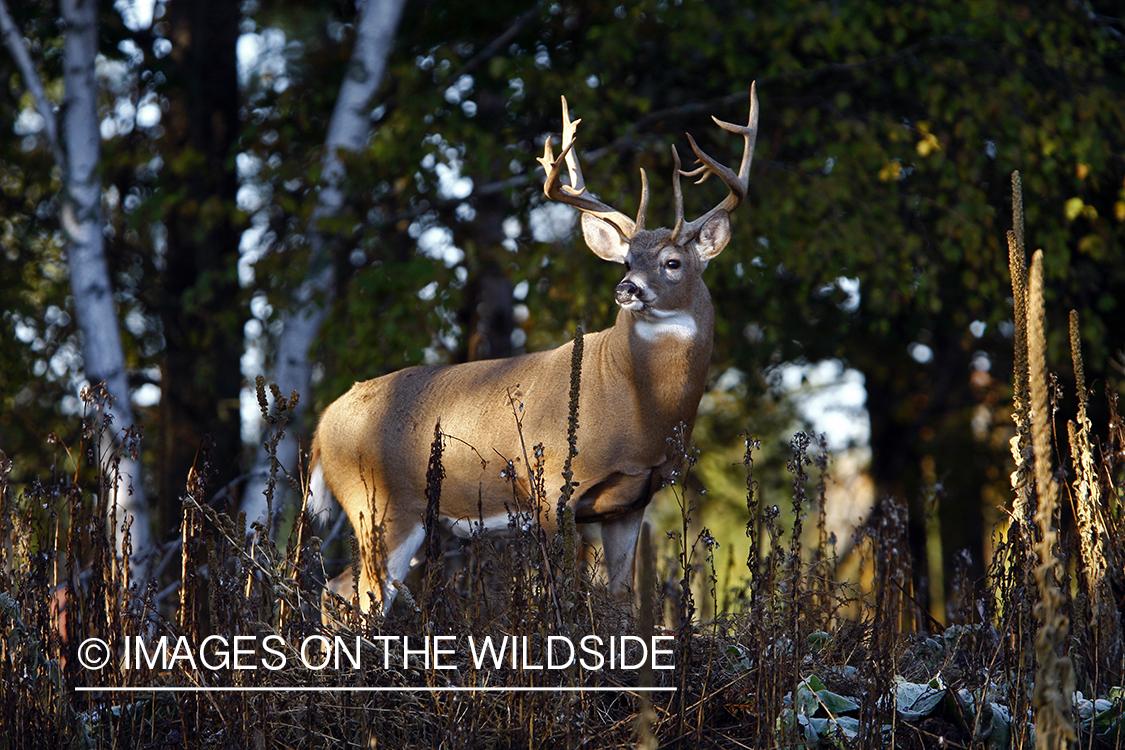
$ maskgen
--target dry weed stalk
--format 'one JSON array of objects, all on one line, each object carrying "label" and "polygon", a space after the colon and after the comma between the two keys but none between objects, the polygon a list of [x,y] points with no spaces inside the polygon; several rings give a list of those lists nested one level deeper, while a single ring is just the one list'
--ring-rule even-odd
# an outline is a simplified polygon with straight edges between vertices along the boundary
[{"label": "dry weed stalk", "polygon": [[1019,172],[1015,171],[1012,175],[1013,228],[1007,234],[1011,282],[1013,291],[1014,353],[1013,382],[1013,419],[1016,424],[1016,434],[1011,441],[1011,449],[1016,468],[1011,478],[1012,486],[1016,493],[1013,509],[1014,520],[1022,531],[1031,522],[1030,478],[1032,473],[1029,419],[1029,399],[1027,297],[1027,270],[1024,240],[1022,189]]},{"label": "dry weed stalk", "polygon": [[[654,555],[650,524],[642,525],[638,551],[640,606],[637,624],[637,634],[643,638],[652,634],[655,626],[653,613],[655,586]],[[659,744],[653,730],[657,716],[650,697],[647,693],[641,693],[640,704],[636,719],[637,731],[636,750],[656,750]],[[638,675],[638,685],[643,688],[651,688],[654,684],[654,675],[650,664],[645,663]]]},{"label": "dry weed stalk", "polygon": [[1024,224],[1021,180],[1017,170],[1012,175],[1012,205],[1013,227],[1007,234],[1010,272],[1013,293],[1014,353],[1013,376],[1013,417],[1016,431],[1010,442],[1015,468],[1011,475],[1011,485],[1015,494],[1005,543],[1006,565],[998,572],[996,589],[1003,598],[1002,607],[1013,637],[1005,641],[1015,674],[1010,682],[1009,699],[1013,713],[1021,714],[1029,710],[1026,703],[1033,681],[1033,627],[1030,603],[1033,599],[1031,545],[1035,537],[1031,514],[1034,507],[1032,492],[1033,477],[1028,357],[1027,267],[1024,242]]},{"label": "dry weed stalk", "polygon": [[1090,436],[1091,424],[1088,415],[1088,396],[1081,350],[1078,313],[1073,309],[1070,314],[1070,340],[1078,400],[1077,420],[1068,421],[1068,434],[1073,466],[1076,474],[1073,484],[1075,511],[1080,543],[1080,551],[1091,613],[1091,624],[1098,650],[1097,659],[1099,670],[1105,675],[1120,656],[1122,635],[1120,617],[1109,579],[1109,562],[1106,544],[1113,536],[1104,513],[1101,484],[1098,480],[1093,448]]},{"label": "dry weed stalk", "polygon": [[1032,697],[1035,712],[1036,750],[1062,750],[1073,746],[1077,737],[1071,713],[1075,688],[1075,674],[1070,658],[1058,654],[1065,647],[1069,629],[1069,619],[1062,611],[1064,596],[1057,582],[1063,578],[1061,566],[1055,552],[1057,537],[1054,521],[1058,506],[1058,485],[1053,476],[1050,454],[1050,411],[1048,399],[1044,321],[1042,250],[1037,250],[1032,259],[1028,289],[1028,325],[1029,383],[1037,504],[1035,518],[1039,534],[1034,546],[1039,559],[1035,572],[1039,590],[1039,600],[1034,609],[1040,625],[1035,644],[1038,666]]},{"label": "dry weed stalk", "polygon": [[570,392],[569,392],[567,437],[568,449],[562,472],[563,484],[557,508],[557,521],[561,547],[561,558],[559,562],[560,614],[564,622],[571,623],[572,635],[578,635],[573,614],[578,598],[578,549],[579,541],[573,509],[570,503],[574,488],[572,462],[577,453],[577,432],[579,425],[579,402],[582,362],[584,347],[584,328],[580,325],[576,327],[572,352]]}]

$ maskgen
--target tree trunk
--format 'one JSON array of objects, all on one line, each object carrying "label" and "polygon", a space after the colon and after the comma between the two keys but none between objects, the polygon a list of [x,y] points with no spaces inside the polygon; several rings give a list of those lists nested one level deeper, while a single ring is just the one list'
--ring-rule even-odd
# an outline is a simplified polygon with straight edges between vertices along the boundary
[{"label": "tree trunk", "polygon": [[473,274],[465,289],[465,302],[458,319],[466,334],[461,348],[457,354],[457,362],[510,357],[513,353],[512,334],[515,327],[513,296],[513,287],[503,268],[509,254],[502,244],[505,238],[502,226],[510,207],[503,192],[478,197],[475,203],[477,215],[471,238],[465,244],[466,253],[475,256]]},{"label": "tree trunk", "polygon": [[[970,424],[971,410],[963,404],[973,403],[969,388],[971,355],[959,341],[936,337],[931,343],[935,357],[927,365],[918,365],[901,346],[884,352],[879,361],[871,360],[863,367],[871,427],[872,471],[877,497],[893,496],[906,502],[909,509],[909,539],[918,587],[917,602],[929,606],[935,619],[944,620],[945,590],[953,576],[955,554],[965,549],[972,555],[971,580],[983,575],[984,548],[981,487],[987,470],[987,455],[974,440]],[[937,501],[933,508],[925,500],[931,496]],[[936,509],[938,518],[926,517]]]},{"label": "tree trunk", "polygon": [[[67,28],[64,47],[64,95],[62,136],[66,163],[62,165],[65,185],[60,219],[67,238],[67,254],[77,322],[82,335],[85,374],[92,384],[104,383],[112,402],[106,407],[113,419],[115,447],[121,448],[120,438],[135,426],[113,292],[106,261],[101,206],[102,186],[96,170],[100,155],[100,136],[97,106],[98,87],[95,72],[98,34],[97,17],[98,4],[93,0],[62,0],[62,15]],[[102,446],[103,471],[113,478],[111,504],[115,509],[114,527],[119,534],[126,513],[135,517],[131,529],[134,569],[154,547],[138,452],[120,450],[120,466],[113,467],[114,450]]]},{"label": "tree trunk", "polygon": [[[322,182],[317,205],[310,218],[308,233],[310,256],[307,274],[289,308],[282,316],[283,328],[278,341],[274,373],[269,380],[276,383],[284,396],[296,391],[303,396],[293,417],[299,419],[309,399],[312,366],[308,355],[334,297],[332,250],[332,237],[320,229],[321,223],[338,215],[343,207],[345,167],[338,155],[339,150],[358,151],[365,146],[371,132],[370,103],[383,78],[405,0],[369,0],[360,7],[349,70],[342,83],[328,129],[323,160]],[[266,495],[271,459],[264,446],[259,448],[252,475],[243,494],[242,507],[249,521],[263,517],[267,509]],[[299,466],[297,442],[291,437],[278,445],[276,460],[285,470],[296,476]]]},{"label": "tree trunk", "polygon": [[164,219],[167,230],[166,267],[156,299],[165,341],[162,369],[158,474],[160,524],[174,529],[180,518],[180,498],[205,436],[214,440],[209,479],[220,487],[238,477],[241,442],[239,413],[243,317],[237,314],[240,289],[237,274],[240,232],[233,219],[238,184],[234,158],[240,126],[236,47],[241,17],[238,3],[222,0],[174,0],[168,3],[166,16],[172,48],[165,61],[166,84],[161,89],[170,104],[162,122],[165,132],[159,150],[175,157],[166,159],[161,181],[166,194],[179,197],[168,204]]}]

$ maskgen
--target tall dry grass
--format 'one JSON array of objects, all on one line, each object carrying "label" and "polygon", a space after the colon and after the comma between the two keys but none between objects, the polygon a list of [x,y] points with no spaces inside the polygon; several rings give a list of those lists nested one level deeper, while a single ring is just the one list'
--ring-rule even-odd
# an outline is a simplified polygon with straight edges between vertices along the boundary
[{"label": "tall dry grass", "polygon": [[[1018,176],[1010,248],[1015,321],[1013,501],[985,580],[972,581],[963,557],[953,578],[950,626],[933,621],[918,599],[904,503],[886,497],[857,536],[851,581],[843,583],[823,518],[828,453],[814,437],[798,433],[790,443],[791,512],[762,502],[756,438],[745,437],[746,532],[750,546],[741,585],[716,592],[714,539],[691,518],[702,498],[690,477],[696,451],[679,439],[680,466],[673,489],[681,510],[680,528],[658,539],[642,534],[638,617],[609,602],[564,505],[542,507],[559,515],[560,534],[548,535],[539,527],[504,542],[475,537],[463,544],[438,536],[434,520],[443,473],[441,431],[436,431],[429,467],[429,515],[425,575],[409,582],[387,619],[357,612],[358,592],[332,605],[331,628],[322,624],[323,547],[304,515],[278,506],[282,493],[271,494],[271,520],[250,526],[216,508],[206,449],[183,490],[184,520],[149,580],[132,581],[109,528],[108,485],[96,453],[108,425],[93,392],[73,435],[53,437],[58,463],[15,491],[8,458],[0,456],[0,517],[5,543],[0,552],[0,748],[350,747],[518,748],[600,747],[1121,748],[1121,603],[1125,431],[1114,394],[1108,394],[1111,423],[1098,433],[1088,418],[1077,325],[1072,326],[1073,365],[1078,376],[1079,411],[1068,427],[1070,462],[1052,453],[1055,408],[1044,353],[1041,254],[1026,263]],[[673,670],[477,668],[463,648],[448,658],[456,670],[402,658],[429,637],[512,636],[526,641],[534,664],[551,639],[655,634],[671,636]],[[179,661],[169,669],[126,663],[126,644],[169,636],[198,646],[210,635],[276,637],[287,655],[307,637],[359,637],[364,664],[307,668],[291,657],[285,669],[206,669]],[[273,393],[276,411],[258,386],[272,446],[286,437],[290,400]],[[559,481],[569,491],[571,478],[543,476],[535,445],[527,445],[534,491],[551,498]],[[98,671],[81,666],[79,647],[91,637],[105,641],[112,659]],[[571,449],[581,431],[579,366],[572,380]],[[723,611],[701,616],[694,593],[706,590]],[[270,492],[301,480],[275,472]],[[360,543],[349,545],[355,580]],[[547,688],[539,692],[491,691],[482,688]],[[1061,521],[1069,499],[1075,527]],[[1063,466],[1070,466],[1072,483],[1060,481]]]}]

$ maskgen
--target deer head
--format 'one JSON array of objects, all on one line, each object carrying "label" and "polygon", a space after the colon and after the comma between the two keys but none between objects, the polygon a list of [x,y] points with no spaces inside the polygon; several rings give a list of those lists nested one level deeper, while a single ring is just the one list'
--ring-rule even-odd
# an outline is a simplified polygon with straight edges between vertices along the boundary
[{"label": "deer head", "polygon": [[[745,143],[741,165],[737,174],[702,151],[691,136],[687,136],[700,166],[689,172],[682,171],[678,152],[673,145],[673,186],[676,208],[673,230],[645,230],[649,191],[646,172],[641,168],[641,198],[636,221],[588,194],[575,150],[578,120],[571,120],[566,100],[562,97],[563,128],[561,154],[554,158],[551,138],[546,139],[543,156],[538,160],[545,171],[544,193],[552,200],[574,206],[582,212],[582,229],[587,244],[598,257],[627,265],[627,274],[616,290],[616,300],[622,308],[657,318],[675,308],[676,299],[665,299],[660,307],[654,306],[656,299],[653,287],[637,284],[638,279],[663,279],[666,287],[675,287],[681,280],[694,276],[691,258],[698,260],[700,272],[726,245],[730,237],[730,213],[745,199],[756,138],[758,116],[756,92],[752,86],[749,121],[745,127],[711,118],[723,129],[743,135]],[[713,175],[719,177],[730,191],[722,201],[696,220],[685,223],[680,176],[698,177],[697,185]],[[565,163],[570,185],[562,185],[562,169]]]}]

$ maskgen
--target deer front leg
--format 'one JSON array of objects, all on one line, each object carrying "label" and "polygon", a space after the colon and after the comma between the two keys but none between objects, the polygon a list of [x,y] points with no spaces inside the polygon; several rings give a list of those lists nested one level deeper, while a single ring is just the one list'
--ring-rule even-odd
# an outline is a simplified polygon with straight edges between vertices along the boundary
[{"label": "deer front leg", "polygon": [[662,475],[658,468],[645,475],[615,474],[590,488],[575,505],[576,519],[579,523],[601,521],[603,556],[610,594],[619,601],[631,602],[634,589],[635,552],[646,508],[655,492],[662,485]]}]

